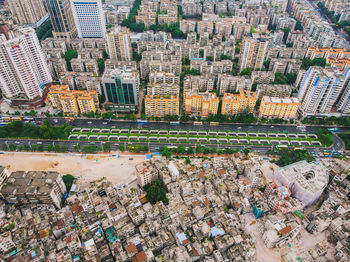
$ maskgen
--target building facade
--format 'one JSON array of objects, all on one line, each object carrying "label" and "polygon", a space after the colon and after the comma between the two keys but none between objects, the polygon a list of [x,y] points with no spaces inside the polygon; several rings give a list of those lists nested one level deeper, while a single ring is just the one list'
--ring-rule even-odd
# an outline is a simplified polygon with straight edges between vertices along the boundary
[{"label": "building facade", "polygon": [[222,102],[222,106],[221,113],[227,115],[232,115],[246,113],[252,113],[254,112],[254,108],[257,100],[257,96],[256,92],[246,91],[247,90],[242,90],[241,89],[240,94],[233,94],[225,93]]},{"label": "building facade", "polygon": [[313,115],[328,115],[337,101],[344,88],[345,88],[349,80],[350,76],[350,69],[340,72],[337,68],[333,67],[328,67],[324,68],[318,67],[310,67],[300,84],[298,93],[298,97],[301,102],[300,111],[304,116]]},{"label": "building facade", "polygon": [[66,192],[66,187],[64,183],[60,174],[56,172],[52,171],[44,172],[46,171],[15,171],[17,172],[12,172],[7,181],[6,185],[2,187],[1,192],[2,197],[9,203],[13,203],[17,204],[22,205],[33,203],[51,204],[55,205],[59,210],[62,206],[62,198]]},{"label": "building facade", "polygon": [[38,22],[44,17],[45,17],[47,13],[45,9],[41,0],[9,0],[8,3],[10,10],[12,14],[15,18],[18,24],[29,24],[34,25]]},{"label": "building facade", "polygon": [[132,50],[130,36],[130,31],[128,28],[122,27],[115,27],[113,31],[107,34],[107,38],[108,52],[111,59],[115,59],[119,61],[131,61],[132,59]]},{"label": "building facade", "polygon": [[179,115],[179,98],[178,96],[170,95],[159,96],[155,95],[147,95],[145,98],[145,113],[147,117],[151,116],[158,117],[163,117],[167,115]]},{"label": "building facade", "polygon": [[253,68],[251,69],[263,68],[263,64],[268,50],[268,44],[269,44],[268,40],[267,40],[263,38],[257,38],[257,39],[250,37],[245,37],[242,44],[240,54],[240,68],[241,72],[244,68]]},{"label": "building facade", "polygon": [[75,23],[77,28],[78,36],[80,38],[104,38],[106,33],[106,28],[104,12],[103,12],[101,0],[71,0],[71,6]]},{"label": "building facade", "polygon": [[266,118],[271,118],[292,119],[297,117],[297,115],[298,109],[300,105],[298,98],[282,98],[263,96],[261,102],[261,104],[259,110],[259,115]]},{"label": "building facade", "polygon": [[194,93],[190,92],[188,93],[184,93],[183,100],[183,104],[185,112],[186,115],[190,115],[206,117],[210,115],[215,115],[218,113],[219,99],[216,95],[215,93]]},{"label": "building facade", "polygon": [[58,109],[62,109],[63,112],[67,114],[76,115],[80,113],[83,114],[87,114],[91,112],[91,111],[95,112],[99,107],[99,101],[97,92],[94,90],[89,91],[83,90],[70,90],[68,85],[52,85],[48,94],[48,97],[53,107]]},{"label": "building facade", "polygon": [[118,112],[137,112],[138,108],[138,95],[140,82],[139,78],[139,74],[137,71],[129,70],[125,70],[121,68],[111,69],[106,70],[102,78],[103,89],[106,99],[105,107],[110,110]]},{"label": "building facade", "polygon": [[77,32],[70,3],[70,0],[43,0],[44,5],[49,14],[53,29],[52,33],[55,38],[64,38],[69,40],[77,37]]},{"label": "building facade", "polygon": [[33,28],[22,28],[17,31],[18,36],[11,39],[10,40],[0,39],[0,61],[0,87],[4,96],[10,100],[14,100],[21,97],[24,100],[32,100],[43,97],[43,86],[53,81],[43,52],[40,45],[39,41]]}]

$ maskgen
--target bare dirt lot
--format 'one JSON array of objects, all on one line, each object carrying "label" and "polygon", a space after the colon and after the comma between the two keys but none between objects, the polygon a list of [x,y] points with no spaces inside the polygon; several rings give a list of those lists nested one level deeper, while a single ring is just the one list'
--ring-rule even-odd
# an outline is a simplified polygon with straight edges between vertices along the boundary
[{"label": "bare dirt lot", "polygon": [[56,171],[62,174],[71,174],[76,177],[80,177],[79,180],[82,183],[100,179],[100,178],[105,177],[114,184],[122,183],[126,184],[136,179],[135,165],[145,160],[145,155],[130,156],[122,155],[118,158],[108,154],[100,155],[61,154],[49,153],[26,153],[5,153],[0,155],[0,165],[9,167],[9,172],[22,170],[25,171],[33,170],[52,171]]}]

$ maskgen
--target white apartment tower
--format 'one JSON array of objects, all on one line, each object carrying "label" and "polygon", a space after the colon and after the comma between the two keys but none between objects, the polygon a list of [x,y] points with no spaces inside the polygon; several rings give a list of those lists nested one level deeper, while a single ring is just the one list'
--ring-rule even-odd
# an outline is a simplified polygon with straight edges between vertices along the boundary
[{"label": "white apartment tower", "polygon": [[5,97],[11,100],[11,99],[23,94],[30,100],[35,98],[42,97],[42,86],[53,81],[43,52],[40,45],[39,41],[33,28],[20,28],[15,34],[19,33],[19,35],[9,40],[5,40],[5,38],[0,38],[0,87]]},{"label": "white apartment tower", "polygon": [[298,97],[301,102],[300,111],[304,116],[317,115],[326,115],[330,113],[332,108],[335,104],[349,79],[350,75],[350,69],[340,73],[337,68],[329,67],[325,68],[317,67],[310,67],[306,74],[301,82],[298,94]]},{"label": "white apartment tower", "polygon": [[105,38],[106,29],[105,18],[102,6],[101,0],[71,0],[71,4],[73,15],[77,30],[79,38]]},{"label": "white apartment tower", "polygon": [[240,54],[240,68],[241,72],[244,68],[253,68],[251,69],[263,68],[263,64],[268,50],[268,40],[261,38],[245,37],[242,44]]},{"label": "white apartment tower", "polygon": [[[342,114],[349,114],[350,112],[350,77],[348,77],[346,82],[345,83],[344,88],[338,103],[337,106],[337,110]],[[350,68],[347,68],[344,73],[345,75],[349,75]]]},{"label": "white apartment tower", "polygon": [[128,28],[124,27],[116,26],[113,31],[107,34],[108,53],[109,53],[111,59],[115,59],[119,61],[131,61],[132,59],[132,50],[130,36],[130,31]]}]

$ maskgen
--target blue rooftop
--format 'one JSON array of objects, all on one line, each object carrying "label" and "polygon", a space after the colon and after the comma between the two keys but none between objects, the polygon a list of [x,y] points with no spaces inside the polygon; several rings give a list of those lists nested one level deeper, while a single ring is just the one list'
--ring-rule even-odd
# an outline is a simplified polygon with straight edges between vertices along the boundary
[{"label": "blue rooftop", "polygon": [[221,228],[217,228],[219,227],[215,226],[211,228],[211,234],[213,237],[220,236],[224,235],[225,233],[225,231]]}]

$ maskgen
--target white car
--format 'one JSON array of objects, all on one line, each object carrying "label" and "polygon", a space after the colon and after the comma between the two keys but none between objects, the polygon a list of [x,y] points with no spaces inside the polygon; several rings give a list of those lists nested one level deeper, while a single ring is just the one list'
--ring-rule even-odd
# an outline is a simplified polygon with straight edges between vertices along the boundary
[{"label": "white car", "polygon": [[37,142],[37,144],[42,144],[42,142]]},{"label": "white car", "polygon": [[91,124],[93,122],[89,121],[88,124]]},{"label": "white car", "polygon": [[103,122],[104,125],[108,124],[106,123],[108,122]]},{"label": "white car", "polygon": [[15,144],[20,144],[20,142],[18,141],[16,141]]}]

